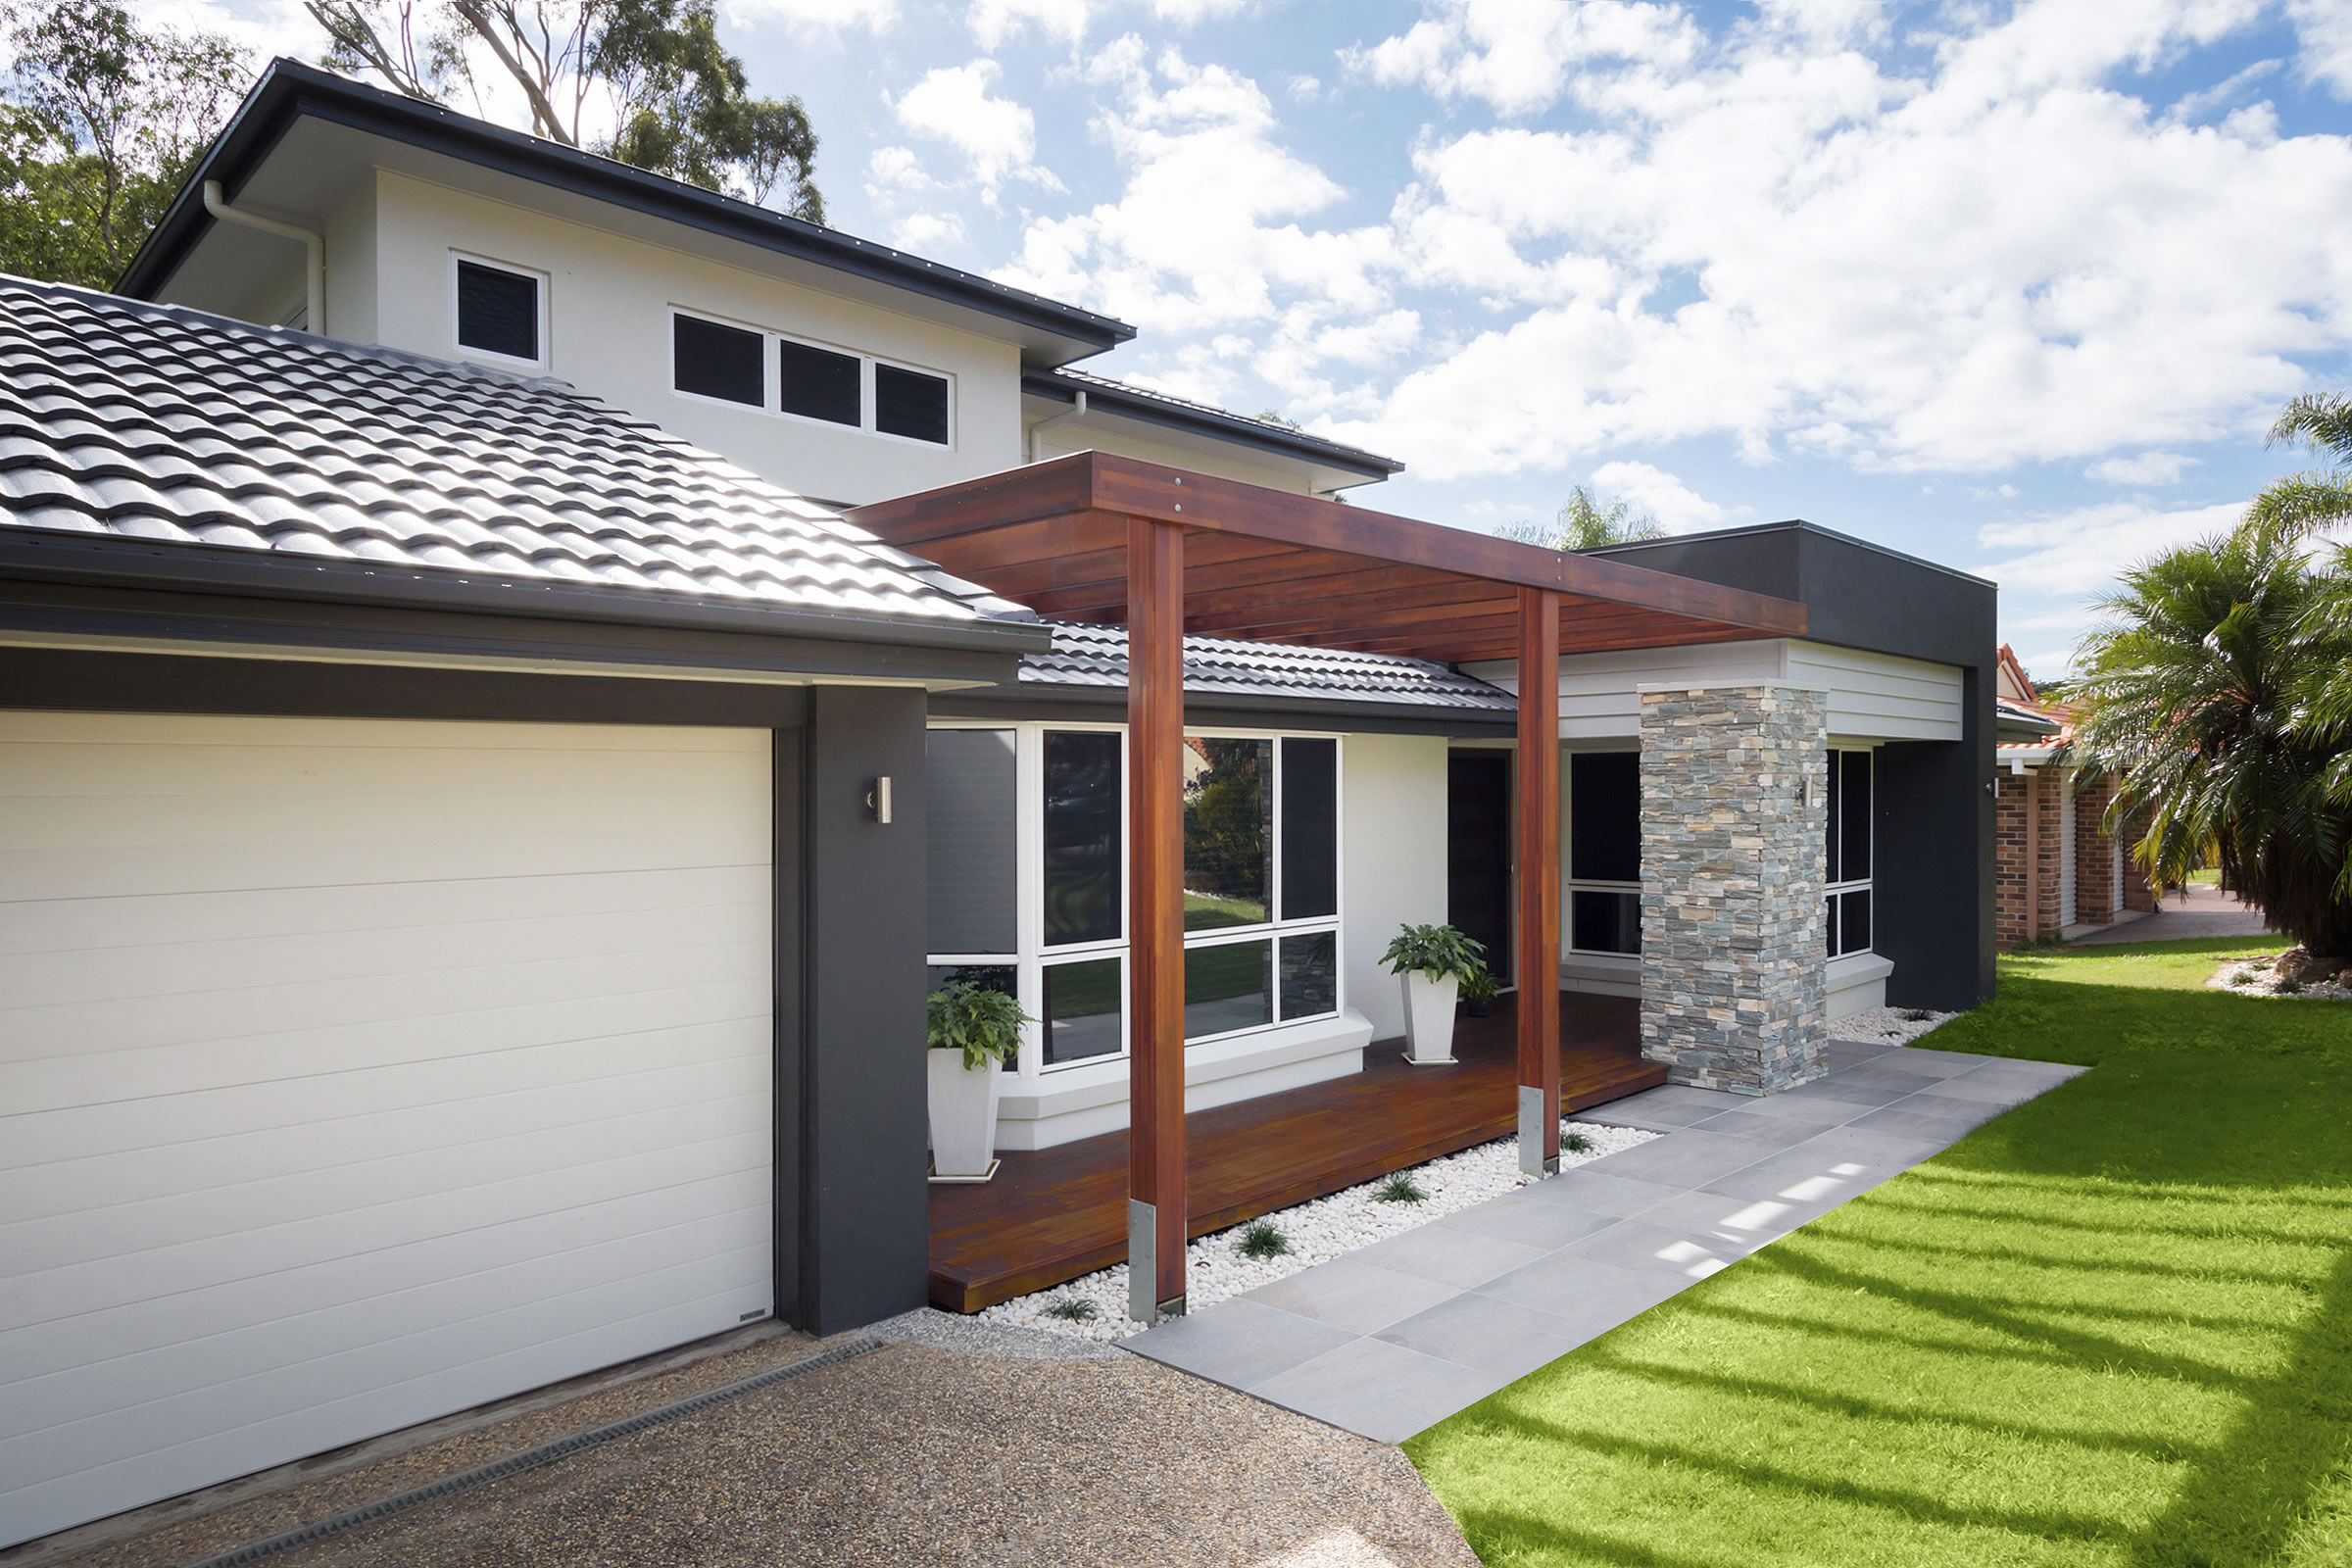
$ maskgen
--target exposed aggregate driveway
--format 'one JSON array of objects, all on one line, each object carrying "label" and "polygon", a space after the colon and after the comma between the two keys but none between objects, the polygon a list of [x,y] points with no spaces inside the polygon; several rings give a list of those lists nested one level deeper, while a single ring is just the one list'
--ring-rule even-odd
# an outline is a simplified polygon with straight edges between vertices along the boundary
[{"label": "exposed aggregate driveway", "polygon": [[611,1565],[757,1564],[1021,1565],[1198,1565],[1214,1568],[1476,1568],[1477,1559],[1400,1452],[1120,1351],[1099,1359],[1019,1359],[895,1343],[644,1432],[268,1558],[269,1568]]}]

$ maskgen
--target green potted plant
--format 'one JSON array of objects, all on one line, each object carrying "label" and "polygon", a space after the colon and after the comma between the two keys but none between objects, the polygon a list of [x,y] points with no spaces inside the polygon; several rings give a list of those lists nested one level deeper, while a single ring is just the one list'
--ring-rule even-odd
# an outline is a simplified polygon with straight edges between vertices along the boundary
[{"label": "green potted plant", "polygon": [[1407,1062],[1422,1065],[1452,1063],[1451,1041],[1456,1001],[1462,979],[1474,970],[1483,970],[1484,946],[1449,924],[1402,925],[1381,960],[1391,973],[1399,976],[1403,992],[1407,1026]]},{"label": "green potted plant", "polygon": [[1017,1051],[1022,1026],[1031,1021],[1013,996],[959,980],[928,995],[928,1100],[934,1181],[984,1182],[995,1173],[994,1138],[1003,1063]]},{"label": "green potted plant", "polygon": [[1459,994],[1467,1016],[1483,1018],[1491,1015],[1494,1003],[1500,990],[1499,981],[1483,961],[1460,978]]}]

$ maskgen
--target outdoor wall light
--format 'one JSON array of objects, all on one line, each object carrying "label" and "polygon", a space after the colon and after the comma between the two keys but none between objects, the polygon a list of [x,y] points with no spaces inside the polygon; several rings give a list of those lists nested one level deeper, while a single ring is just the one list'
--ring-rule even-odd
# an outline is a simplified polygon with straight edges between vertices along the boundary
[{"label": "outdoor wall light", "polygon": [[892,776],[884,775],[874,779],[865,795],[864,804],[869,819],[879,824],[887,825],[893,821]]}]

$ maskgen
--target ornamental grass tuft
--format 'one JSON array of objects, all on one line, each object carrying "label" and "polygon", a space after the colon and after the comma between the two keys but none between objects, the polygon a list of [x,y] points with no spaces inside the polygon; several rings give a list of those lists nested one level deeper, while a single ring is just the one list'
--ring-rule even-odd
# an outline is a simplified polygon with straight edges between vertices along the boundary
[{"label": "ornamental grass tuft", "polygon": [[1251,1222],[1243,1229],[1237,1243],[1237,1250],[1244,1256],[1257,1261],[1289,1254],[1293,1249],[1286,1235],[1269,1220],[1260,1219]]},{"label": "ornamental grass tuft", "polygon": [[1383,1179],[1373,1190],[1372,1197],[1381,1202],[1415,1204],[1425,1201],[1429,1196],[1408,1171],[1397,1171]]},{"label": "ornamental grass tuft", "polygon": [[1064,1297],[1050,1303],[1044,1310],[1044,1315],[1061,1320],[1077,1322],[1087,1322],[1095,1320],[1099,1315],[1099,1309],[1094,1301],[1082,1298]]},{"label": "ornamental grass tuft", "polygon": [[1573,1128],[1563,1128],[1560,1138],[1560,1148],[1563,1152],[1582,1154],[1592,1154],[1597,1147],[1593,1139],[1586,1132]]}]

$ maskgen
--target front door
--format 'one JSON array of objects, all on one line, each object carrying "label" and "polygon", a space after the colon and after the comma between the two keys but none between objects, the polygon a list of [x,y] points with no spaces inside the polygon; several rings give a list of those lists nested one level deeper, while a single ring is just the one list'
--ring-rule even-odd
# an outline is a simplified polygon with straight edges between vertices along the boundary
[{"label": "front door", "polygon": [[1505,750],[1460,750],[1450,752],[1448,765],[1448,922],[1485,946],[1489,967],[1502,986],[1512,985],[1511,898],[1512,876],[1511,754]]}]

